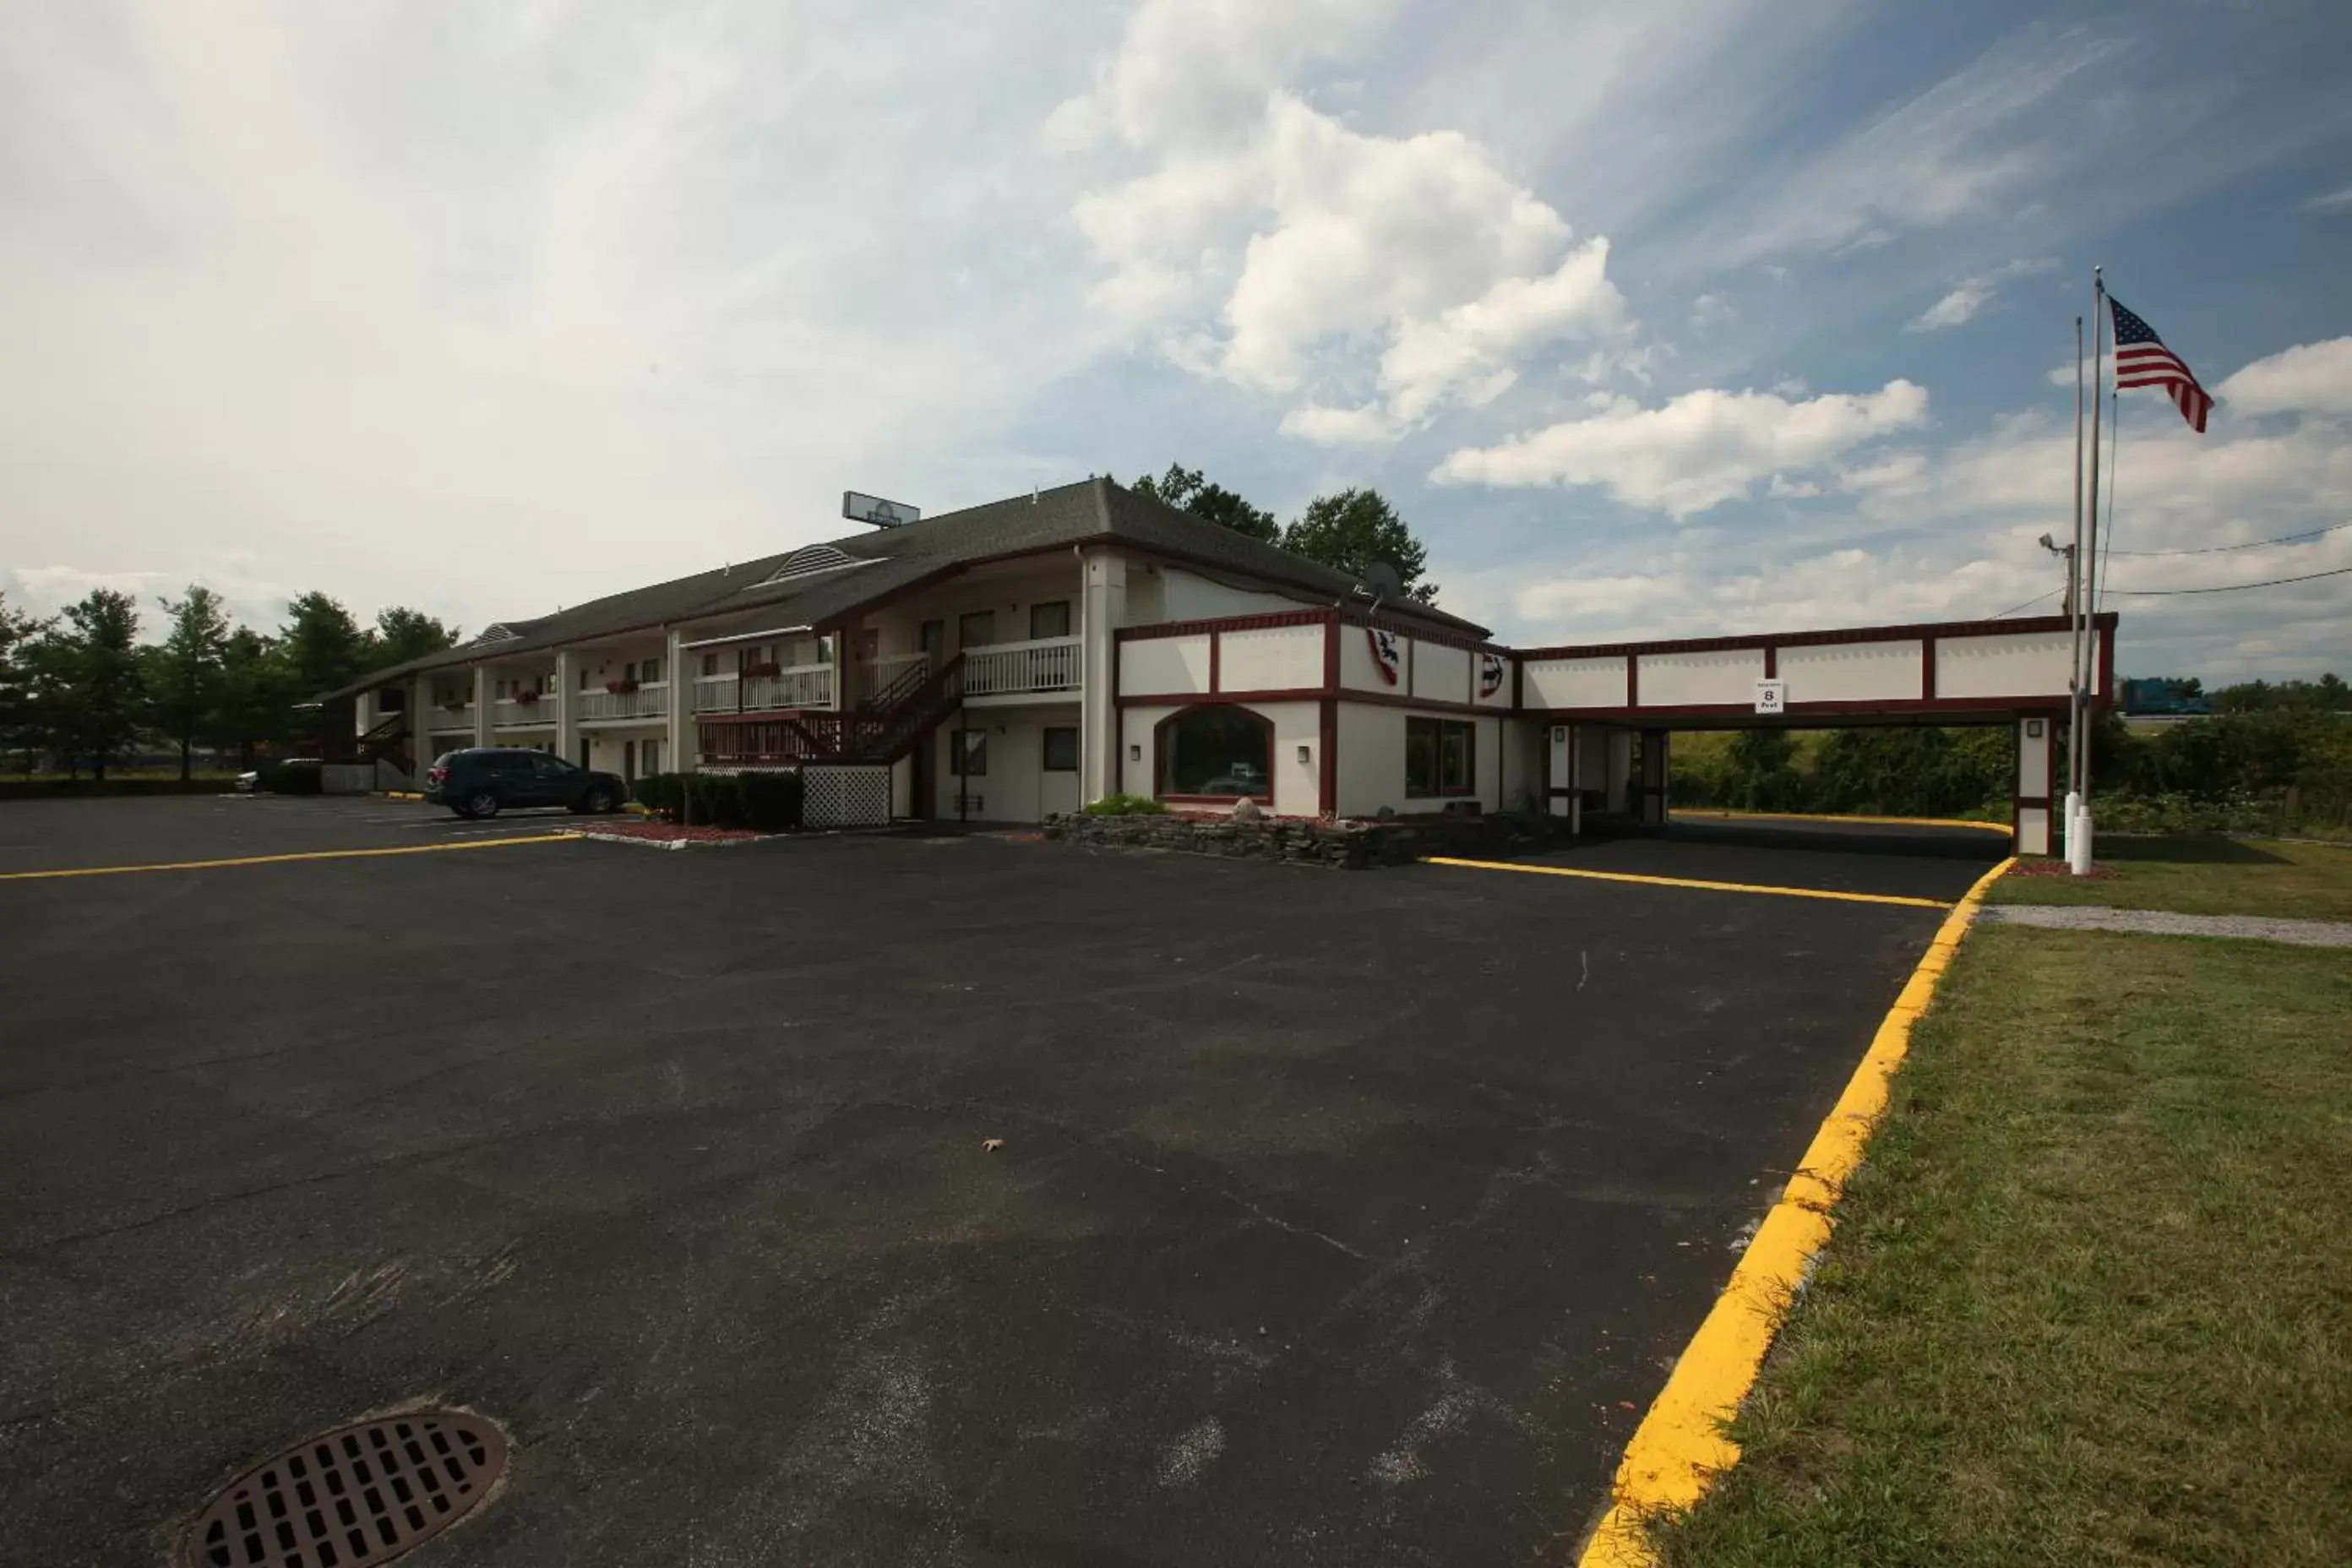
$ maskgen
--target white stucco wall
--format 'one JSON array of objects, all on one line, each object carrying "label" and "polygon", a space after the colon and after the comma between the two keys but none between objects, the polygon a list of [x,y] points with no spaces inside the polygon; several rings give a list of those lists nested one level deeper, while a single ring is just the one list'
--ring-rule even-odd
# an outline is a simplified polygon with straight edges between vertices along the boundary
[{"label": "white stucco wall", "polygon": [[1638,692],[1640,707],[1731,704],[1753,707],[1755,681],[1764,676],[1764,659],[1761,648],[1641,656],[1639,666]]},{"label": "white stucco wall", "polygon": [[1121,645],[1118,660],[1120,695],[1202,695],[1210,690],[1210,638],[1207,633],[1179,637],[1134,638]]},{"label": "white stucco wall", "polygon": [[1388,705],[1348,701],[1343,698],[1338,704],[1338,814],[1343,816],[1370,816],[1385,806],[1401,815],[1438,812],[1454,801],[1475,798],[1486,812],[1500,809],[1503,800],[1502,719],[1433,711],[1423,716],[1473,723],[1475,728],[1475,796],[1415,797],[1405,795],[1405,721],[1414,710]]},{"label": "white stucco wall", "polygon": [[2064,630],[2048,632],[1946,637],[1937,639],[1936,685],[1938,698],[1984,698],[2063,695],[2068,689],[2070,637]]},{"label": "white stucco wall", "polygon": [[[1235,704],[1271,721],[1274,727],[1272,779],[1275,795],[1269,807],[1276,815],[1307,817],[1319,815],[1320,754],[1320,703],[1313,701]],[[1175,706],[1140,705],[1122,709],[1120,773],[1122,793],[1157,799],[1155,731],[1160,723],[1179,710]],[[1215,809],[1203,806],[1188,806],[1184,809]]]},{"label": "white stucco wall", "polygon": [[[1156,574],[1160,585],[1157,620],[1172,621],[1207,619],[1297,610],[1302,602],[1278,594],[1232,587],[1174,567],[1161,566]],[[1131,615],[1130,624],[1147,624]]]},{"label": "white stucco wall", "polygon": [[1784,647],[1778,652],[1777,674],[1786,684],[1786,699],[1790,702],[1917,700],[1922,692],[1923,644],[1916,640]]},{"label": "white stucco wall", "polygon": [[[969,711],[970,731],[987,735],[987,773],[968,782],[973,798],[971,819],[1004,822],[1039,822],[1048,811],[1073,811],[1078,804],[1078,773],[1071,771],[1046,772],[1043,766],[1044,731],[1049,727],[1076,728],[1079,722],[1076,704],[1013,712],[998,707]],[[958,790],[968,783],[949,771],[955,723],[952,718],[940,727],[931,739],[936,816],[945,820],[958,817]]]},{"label": "white stucco wall", "polygon": [[1468,701],[1473,694],[1472,656],[1465,649],[1413,638],[1410,659],[1413,696],[1445,701]]},{"label": "white stucco wall", "polygon": [[1531,709],[1622,708],[1627,700],[1626,660],[1622,656],[1564,659],[1533,659],[1522,661],[1523,701]]},{"label": "white stucco wall", "polygon": [[1323,684],[1325,626],[1318,625],[1219,632],[1219,689],[1227,691],[1318,689]]}]

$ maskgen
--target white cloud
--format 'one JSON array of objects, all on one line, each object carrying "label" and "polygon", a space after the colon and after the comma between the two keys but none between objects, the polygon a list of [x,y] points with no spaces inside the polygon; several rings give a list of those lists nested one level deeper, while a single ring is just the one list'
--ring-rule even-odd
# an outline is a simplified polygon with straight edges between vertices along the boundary
[{"label": "white cloud", "polygon": [[2057,263],[2049,259],[2021,259],[1966,279],[1906,325],[1906,331],[1924,332],[1956,327],[1973,318],[1995,295],[2000,284],[2019,277],[2052,269]]},{"label": "white cloud", "polygon": [[2343,189],[2313,198],[2303,204],[2302,210],[2315,212],[2335,212],[2352,211],[2352,185]]},{"label": "white cloud", "polygon": [[1558,484],[1601,487],[1622,502],[1680,519],[1747,496],[1760,480],[1821,468],[1875,437],[1925,424],[1928,400],[1926,389],[1900,378],[1872,394],[1832,394],[1797,401],[1763,392],[1707,390],[1687,393],[1653,409],[1620,397],[1593,417],[1567,421],[1487,448],[1464,448],[1450,454],[1431,476],[1435,482],[1527,487]]},{"label": "white cloud", "polygon": [[[1397,137],[1360,132],[1272,79],[1308,55],[1286,30],[1276,38],[1218,8],[1210,27],[1239,31],[1248,42],[1233,54],[1180,47],[1146,61],[1166,34],[1157,2],[1139,12],[1093,91],[1055,111],[1057,142],[1108,126],[1155,163],[1143,172],[1081,196],[1072,217],[1109,271],[1089,300],[1126,331],[1164,337],[1173,324],[1184,365],[1208,365],[1235,384],[1284,397],[1309,395],[1283,422],[1284,431],[1314,441],[1364,441],[1396,436],[1450,405],[1480,405],[1510,385],[1525,355],[1549,343],[1619,344],[1632,330],[1623,298],[1609,277],[1606,237],[1574,244],[1570,225],[1467,136],[1441,129]],[[1383,406],[1339,411],[1314,390],[1351,377],[1378,385]],[[1196,133],[1195,120],[1163,108],[1215,99],[1218,138]],[[1254,115],[1239,108],[1243,82],[1260,94]],[[1205,86],[1183,86],[1186,71],[1204,74]],[[1141,107],[1125,107],[1149,83]]]},{"label": "white cloud", "polygon": [[2292,411],[2352,417],[2352,335],[2294,347],[2250,363],[2223,380],[2214,390],[2231,414],[2261,415]]}]

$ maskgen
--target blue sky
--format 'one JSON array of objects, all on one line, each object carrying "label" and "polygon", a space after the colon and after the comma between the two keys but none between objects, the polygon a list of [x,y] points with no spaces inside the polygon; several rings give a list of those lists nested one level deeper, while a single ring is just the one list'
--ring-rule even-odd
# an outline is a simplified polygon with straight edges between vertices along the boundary
[{"label": "blue sky", "polygon": [[[2070,339],[2094,263],[2223,399],[2201,439],[2152,391],[2125,395],[2116,518],[2122,547],[2155,551],[2260,540],[2352,520],[2352,12],[2320,3],[1972,6],[1680,0],[1641,5],[1351,0],[653,6],[614,3],[134,5],[58,1],[14,10],[0,57],[0,593],[46,609],[103,581],[152,595],[206,580],[258,620],[313,585],[361,608],[415,602],[470,626],[838,533],[837,493],[856,487],[939,510],[1101,470],[1127,479],[1180,458],[1288,516],[1318,489],[1377,484],[1427,539],[1445,604],[1516,640],[1554,642],[1994,615],[2055,585],[2036,534],[2067,530],[2072,461]],[[2352,669],[2352,576],[2241,595],[2124,599],[2126,668],[2226,678]],[[2118,557],[2116,587],[2186,587],[2352,567],[2352,529],[2304,543],[2216,555]]]}]

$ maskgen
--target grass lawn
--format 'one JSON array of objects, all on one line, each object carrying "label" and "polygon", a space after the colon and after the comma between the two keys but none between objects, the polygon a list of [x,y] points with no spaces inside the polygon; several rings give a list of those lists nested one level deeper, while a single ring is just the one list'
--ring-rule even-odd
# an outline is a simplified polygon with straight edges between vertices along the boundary
[{"label": "grass lawn", "polygon": [[1689,1515],[1654,1528],[1672,1568],[1698,1565],[2342,1564],[2352,1539],[2352,969],[2341,952],[2243,943],[1981,927],[1969,937],[1915,1039],[1887,1119],[1849,1188],[1831,1245],[1735,1429],[1745,1458]]},{"label": "grass lawn", "polygon": [[2138,838],[2117,836],[2095,838],[2098,864],[2116,874],[2110,879],[2073,879],[2063,876],[2007,877],[1993,886],[1989,901],[2004,903],[2086,904],[2199,914],[2247,914],[2352,921],[2352,847],[2198,837]]}]

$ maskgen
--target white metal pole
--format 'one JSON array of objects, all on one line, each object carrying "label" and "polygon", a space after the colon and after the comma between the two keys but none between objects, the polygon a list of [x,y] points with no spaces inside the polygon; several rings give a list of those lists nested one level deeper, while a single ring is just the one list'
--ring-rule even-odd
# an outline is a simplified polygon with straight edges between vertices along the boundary
[{"label": "white metal pole", "polygon": [[2074,425],[2074,533],[2067,563],[2067,606],[2070,623],[2070,673],[2067,789],[2061,822],[2063,852],[2071,866],[2074,820],[2081,803],[2079,784],[2082,740],[2086,717],[2082,683],[2084,629],[2081,577],[2084,513],[2083,497],[2084,394],[2083,318],[2077,317],[2074,324],[2076,340]]},{"label": "white metal pole", "polygon": [[2091,428],[2084,503],[2085,507],[2084,548],[2076,563],[2083,585],[2084,635],[2078,673],[2084,719],[2075,750],[2080,753],[2079,783],[2081,800],[2069,846],[2070,870],[2076,876],[2087,875],[2092,866],[2093,720],[2095,703],[2095,673],[2097,665],[2095,588],[2098,535],[2100,397],[2105,379],[2104,361],[2106,312],[2103,269],[2095,266],[2092,341]]}]

